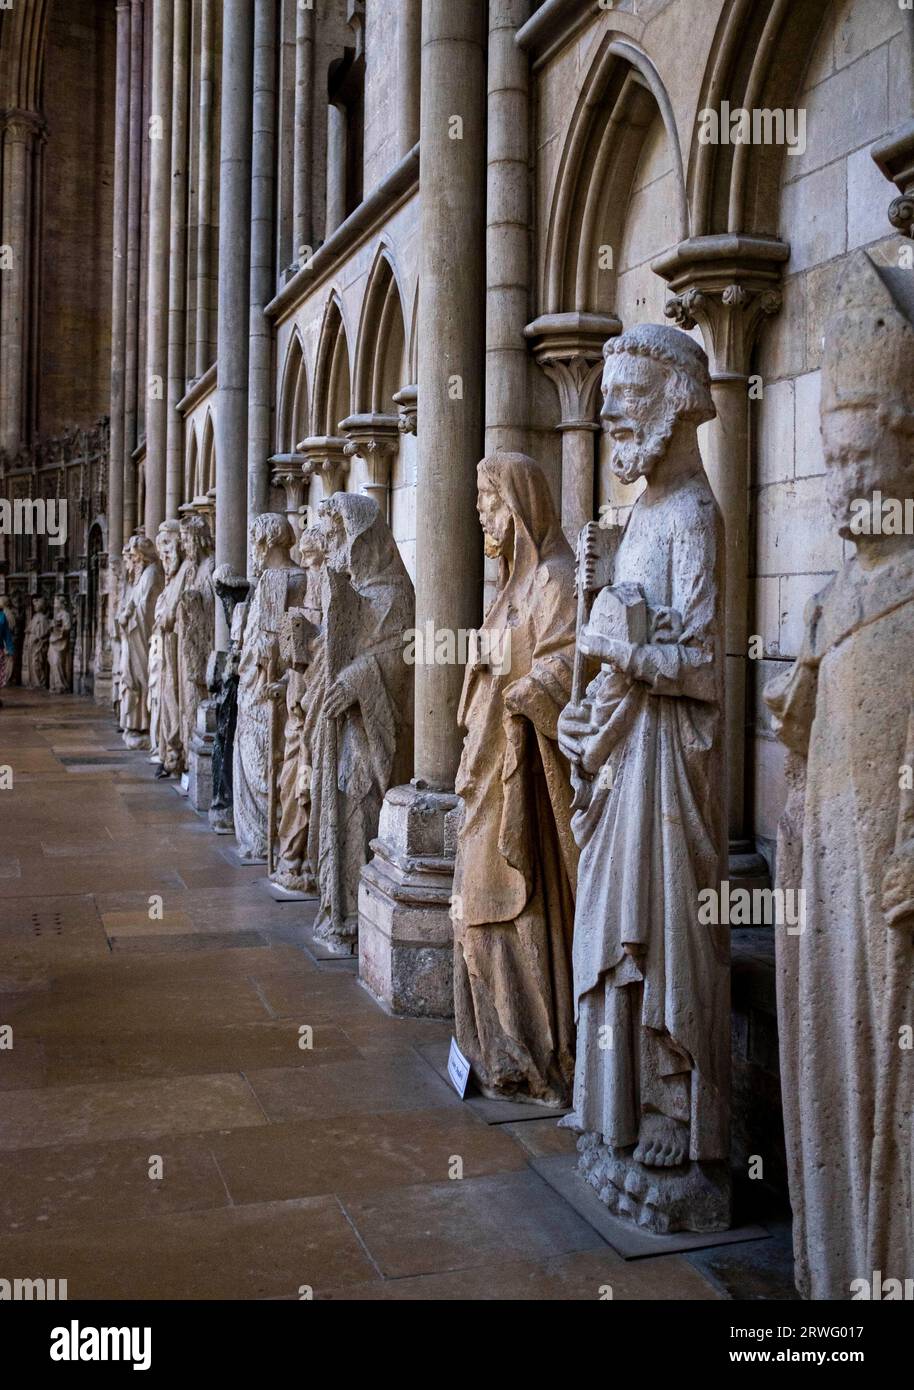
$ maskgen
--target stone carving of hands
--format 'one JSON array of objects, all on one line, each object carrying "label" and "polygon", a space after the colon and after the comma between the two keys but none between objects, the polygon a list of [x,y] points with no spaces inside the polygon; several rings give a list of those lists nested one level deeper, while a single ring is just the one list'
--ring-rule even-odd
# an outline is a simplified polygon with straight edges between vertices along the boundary
[{"label": "stone carving of hands", "polygon": [[586,627],[578,637],[578,646],[585,655],[595,658],[614,667],[625,673],[632,649],[632,644],[620,639],[605,636]]},{"label": "stone carving of hands", "polygon": [[572,764],[582,767],[585,754],[585,745],[595,731],[589,704],[576,705],[568,704],[558,718],[558,741],[560,749]]},{"label": "stone carving of hands", "polygon": [[651,610],[650,641],[657,643],[676,643],[680,641],[683,630],[683,621],[681,615],[674,609],[667,607],[660,607]]},{"label": "stone carving of hands", "polygon": [[345,711],[355,700],[355,695],[343,676],[339,676],[330,686],[325,696],[324,703],[324,713],[329,717],[333,718],[342,715]]}]

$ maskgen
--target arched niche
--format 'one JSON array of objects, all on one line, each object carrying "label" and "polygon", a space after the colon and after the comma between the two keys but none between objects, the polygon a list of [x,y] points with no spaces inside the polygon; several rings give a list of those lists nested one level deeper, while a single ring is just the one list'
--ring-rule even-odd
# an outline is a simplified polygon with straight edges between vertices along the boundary
[{"label": "arched niche", "polygon": [[197,483],[195,490],[195,496],[201,496],[216,488],[216,469],[215,436],[213,417],[211,409],[206,416],[198,462]]},{"label": "arched niche", "polygon": [[300,333],[295,329],[287,353],[283,371],[280,398],[277,450],[280,454],[291,455],[309,430],[307,377]]},{"label": "arched niche", "polygon": [[349,345],[339,297],[335,292],[327,303],[318,343],[311,414],[311,435],[316,436],[337,436],[340,422],[351,412],[351,375]]},{"label": "arched niche", "polygon": [[397,407],[394,396],[408,381],[405,326],[400,292],[392,260],[386,247],[382,246],[377,253],[366,287],[357,339],[353,395],[354,411],[358,414],[396,414]]},{"label": "arched niche", "polygon": [[194,497],[198,495],[195,490],[197,479],[197,473],[199,449],[196,424],[192,423],[188,428],[186,445],[182,501],[186,503],[192,501]]},{"label": "arched niche", "polygon": [[631,42],[608,32],[598,48],[578,96],[561,153],[545,236],[545,251],[540,296],[541,314],[615,313],[616,262],[633,184],[647,133],[660,127],[667,143],[672,181],[672,224],[676,241],[689,236],[689,220],[682,161],[671,103],[656,68],[644,52]]}]

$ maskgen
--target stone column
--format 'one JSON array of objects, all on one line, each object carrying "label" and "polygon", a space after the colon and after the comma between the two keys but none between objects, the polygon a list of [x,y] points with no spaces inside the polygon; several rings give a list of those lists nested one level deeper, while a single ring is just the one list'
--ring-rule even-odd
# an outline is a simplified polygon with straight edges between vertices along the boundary
[{"label": "stone column", "polygon": [[277,0],[256,0],[254,21],[253,122],[249,339],[249,382],[247,476],[248,516],[255,516],[268,509],[272,431],[272,326],[262,311],[275,292],[274,257],[275,116]]},{"label": "stone column", "polygon": [[561,517],[563,529],[570,543],[575,547],[581,527],[594,518],[596,437],[600,431],[598,390],[602,374],[604,344],[608,338],[618,335],[622,329],[621,321],[613,315],[571,312],[541,316],[524,329],[537,361],[558,390],[560,419],[557,426],[562,438],[562,470]]},{"label": "stone column", "polygon": [[[483,448],[485,241],[486,7],[443,0],[423,0],[420,135],[423,169],[421,185],[418,422],[416,627],[459,632],[477,628],[481,615],[482,544],[476,508],[476,466]],[[374,857],[361,876],[359,940],[360,974],[367,987],[396,1013],[447,1016],[452,1010],[452,930],[449,908],[456,837],[457,800],[452,791],[463,739],[456,718],[463,678],[461,665],[416,665],[414,778],[410,786],[391,789],[383,804]]]},{"label": "stone column", "polygon": [[390,489],[393,458],[399,446],[400,430],[400,415],[370,413],[348,416],[338,426],[346,441],[344,452],[348,458],[360,458],[367,472],[367,479],[363,485],[363,491],[375,500],[385,520],[390,521]]},{"label": "stone column", "polygon": [[125,399],[127,283],[127,213],[129,177],[128,159],[130,108],[130,0],[120,0],[116,7],[116,88],[112,260],[112,302],[111,411],[107,500],[109,580],[120,574],[122,537],[124,528],[124,481],[126,457],[125,440]]},{"label": "stone column", "polygon": [[[253,75],[253,12],[249,0],[224,0],[223,21],[217,344],[216,443],[216,499],[215,565],[228,564],[240,575],[246,568],[247,501],[246,470],[247,447],[249,288],[251,233],[251,163]],[[217,605],[216,649],[226,649],[229,638],[221,605]]]},{"label": "stone column", "polygon": [[[401,158],[407,156],[419,139],[420,107],[421,18],[421,0],[399,0],[398,11],[398,80],[397,84],[399,149]],[[529,0],[521,0],[528,5]]]},{"label": "stone column", "polygon": [[530,0],[490,0],[488,47],[486,264],[485,454],[502,450],[523,452],[527,446],[528,410],[528,358],[524,332],[527,317],[530,270],[529,127],[529,56],[514,43],[515,34],[530,16]]},{"label": "stone column", "polygon": [[139,379],[140,365],[139,338],[140,316],[140,261],[142,206],[144,54],[144,0],[131,0],[130,23],[130,81],[129,104],[126,315],[125,334],[124,439],[124,504],[122,541],[126,542],[140,521],[137,512],[138,485],[137,468],[133,458],[138,442],[138,392],[144,388]]},{"label": "stone column", "polygon": [[295,97],[293,144],[293,262],[300,266],[307,254],[303,248],[313,243],[312,208],[313,127],[314,107],[313,72],[314,58],[314,9],[299,5],[296,12]]},{"label": "stone column", "polygon": [[35,273],[36,249],[33,243],[33,187],[34,151],[43,133],[44,123],[37,113],[20,110],[8,110],[0,118],[3,163],[1,244],[9,250],[3,253],[8,262],[2,270],[2,294],[0,298],[0,448],[13,451],[26,442],[27,363],[34,326],[30,321],[29,305],[31,276]]},{"label": "stone column", "polygon": [[150,158],[147,300],[146,437],[144,528],[146,535],[153,539],[165,515],[166,501],[167,395],[169,319],[169,289],[171,136],[173,59],[172,51],[174,7],[170,0],[153,0],[152,101],[147,135]]},{"label": "stone column", "polygon": [[215,101],[216,30],[215,0],[201,0],[201,20],[197,176],[197,254],[196,355],[193,374],[198,378],[207,371],[213,360],[213,317],[214,277],[213,254],[215,235],[213,223],[213,176]]},{"label": "stone column", "polygon": [[780,271],[790,249],[777,239],[723,234],[688,240],[653,263],[653,269],[667,280],[674,294],[664,311],[677,325],[688,330],[700,326],[711,369],[712,393],[719,416],[709,427],[705,461],[709,479],[723,515],[726,540],[726,593],[725,616],[729,831],[731,846],[730,878],[761,878],[766,872],[764,861],[753,850],[745,802],[745,759],[749,597],[748,592],[749,552],[750,413],[749,378],[752,352],[762,322],[780,309]]},{"label": "stone column", "polygon": [[167,351],[168,371],[167,403],[165,516],[170,519],[176,518],[182,501],[184,462],[184,422],[176,407],[186,392],[186,329],[188,182],[188,112],[190,57],[190,0],[174,0],[173,67],[171,162],[168,343]]},{"label": "stone column", "polygon": [[346,217],[346,169],[348,132],[345,114],[338,106],[332,104],[327,107],[327,160],[325,239],[330,236]]}]

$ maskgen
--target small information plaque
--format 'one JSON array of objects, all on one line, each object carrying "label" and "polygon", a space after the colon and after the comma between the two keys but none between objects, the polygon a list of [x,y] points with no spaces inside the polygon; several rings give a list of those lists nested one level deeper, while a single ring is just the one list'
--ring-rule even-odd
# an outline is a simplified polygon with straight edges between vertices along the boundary
[{"label": "small information plaque", "polygon": [[456,1039],[452,1038],[451,1041],[448,1062],[448,1074],[460,1098],[464,1099],[468,1083],[470,1071],[470,1064],[457,1045]]}]

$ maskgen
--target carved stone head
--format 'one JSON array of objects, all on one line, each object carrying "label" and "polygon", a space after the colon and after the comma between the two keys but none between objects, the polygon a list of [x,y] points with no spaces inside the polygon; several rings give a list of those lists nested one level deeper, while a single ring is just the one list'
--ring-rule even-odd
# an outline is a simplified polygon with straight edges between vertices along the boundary
[{"label": "carved stone head", "polygon": [[864,250],[851,256],[838,287],[836,302],[826,326],[822,378],[821,426],[827,473],[826,480],[828,503],[840,535],[866,548],[879,536],[900,532],[886,529],[884,516],[887,505],[901,509],[914,498],[914,299],[910,271],[895,267],[878,267]]},{"label": "carved stone head", "polygon": [[683,331],[666,325],[647,324],[634,326],[605,344],[601,420],[613,443],[610,463],[614,474],[627,484],[649,475],[657,462],[664,457],[676,427],[682,422],[694,429],[717,414],[711,395],[707,356],[701,347]]},{"label": "carved stone head", "polygon": [[209,525],[204,516],[197,515],[188,515],[180,521],[180,539],[182,549],[185,555],[197,567],[202,560],[213,552],[213,540]]},{"label": "carved stone head", "polygon": [[262,513],[253,520],[250,527],[251,550],[254,572],[258,578],[267,568],[286,568],[291,566],[291,551],[295,541],[293,528],[285,515],[278,513]]},{"label": "carved stone head", "polygon": [[181,527],[179,522],[172,520],[167,520],[160,524],[156,539],[155,547],[161,561],[166,579],[171,579],[177,572],[183,557],[181,546]]}]

